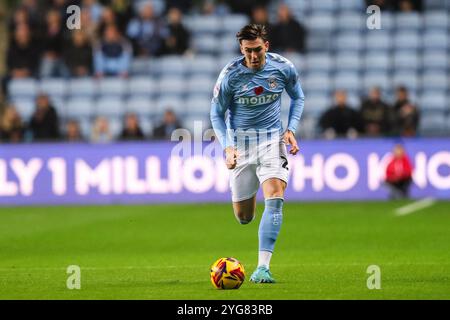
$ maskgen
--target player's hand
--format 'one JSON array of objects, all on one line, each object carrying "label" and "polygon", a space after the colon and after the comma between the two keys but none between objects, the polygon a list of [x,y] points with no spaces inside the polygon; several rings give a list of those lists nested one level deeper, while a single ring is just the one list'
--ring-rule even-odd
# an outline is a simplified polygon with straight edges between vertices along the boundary
[{"label": "player's hand", "polygon": [[288,130],[287,130],[284,135],[284,140],[287,145],[291,145],[291,149],[290,149],[289,153],[293,155],[296,155],[299,150],[298,144],[292,131]]},{"label": "player's hand", "polygon": [[229,170],[230,168],[230,170],[235,168],[237,163],[237,150],[233,147],[230,146],[225,149],[226,157],[226,165]]}]

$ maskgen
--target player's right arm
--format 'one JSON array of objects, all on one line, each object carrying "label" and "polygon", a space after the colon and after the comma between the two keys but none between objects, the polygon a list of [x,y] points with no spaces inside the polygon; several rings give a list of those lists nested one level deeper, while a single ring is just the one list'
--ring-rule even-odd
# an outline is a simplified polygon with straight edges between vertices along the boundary
[{"label": "player's right arm", "polygon": [[212,126],[219,141],[226,154],[226,164],[228,169],[235,169],[237,158],[237,153],[233,143],[233,139],[226,125],[225,118],[225,114],[231,104],[232,98],[231,90],[229,89],[226,74],[226,67],[220,75],[214,88],[213,98],[211,102],[211,106],[210,117]]}]

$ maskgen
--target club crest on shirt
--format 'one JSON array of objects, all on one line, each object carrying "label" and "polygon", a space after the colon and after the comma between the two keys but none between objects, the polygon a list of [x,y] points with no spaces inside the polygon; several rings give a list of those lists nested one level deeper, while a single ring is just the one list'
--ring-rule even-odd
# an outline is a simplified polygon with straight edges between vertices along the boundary
[{"label": "club crest on shirt", "polygon": [[276,78],[273,76],[272,76],[268,78],[268,82],[269,86],[271,89],[275,89],[277,86]]}]

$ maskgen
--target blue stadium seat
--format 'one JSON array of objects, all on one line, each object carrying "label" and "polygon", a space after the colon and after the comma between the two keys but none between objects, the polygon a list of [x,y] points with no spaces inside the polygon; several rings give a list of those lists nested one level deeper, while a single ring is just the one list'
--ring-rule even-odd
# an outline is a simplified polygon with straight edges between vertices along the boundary
[{"label": "blue stadium seat", "polygon": [[190,95],[186,100],[186,113],[191,114],[209,114],[211,107],[211,99],[205,98],[205,96],[201,95]]},{"label": "blue stadium seat", "polygon": [[[359,13],[364,12],[365,7],[365,3],[363,1],[359,0],[337,0],[338,4],[338,9],[341,11],[352,12]],[[297,0],[299,2],[303,2],[298,0]]]},{"label": "blue stadium seat", "polygon": [[424,23],[426,31],[434,29],[445,31],[448,27],[450,25],[449,16],[445,11],[428,11],[424,13]]},{"label": "blue stadium seat", "polygon": [[305,101],[305,114],[317,117],[321,115],[327,108],[331,106],[332,102],[332,101],[328,96],[320,95],[310,95]]},{"label": "blue stadium seat", "polygon": [[221,26],[223,32],[228,33],[235,33],[249,22],[249,18],[246,15],[242,14],[230,14],[225,16],[224,15]]},{"label": "blue stadium seat", "polygon": [[131,97],[127,100],[125,108],[126,112],[132,112],[138,115],[143,117],[152,116],[156,114],[158,110],[156,109],[155,102],[151,99],[146,97],[142,97],[136,96],[138,97]]},{"label": "blue stadium seat", "polygon": [[219,43],[218,44],[220,52],[222,53],[239,54],[240,50],[239,49],[239,44],[235,36],[234,35],[230,36],[229,35],[225,35],[219,39]]},{"label": "blue stadium seat", "polygon": [[18,98],[13,98],[11,101],[13,105],[14,105],[20,116],[24,122],[28,122],[33,114],[35,110],[35,100],[33,99],[20,97]]},{"label": "blue stadium seat", "polygon": [[448,101],[446,98],[445,92],[443,92],[439,93],[430,91],[431,92],[425,92],[424,94],[420,96],[419,103],[419,108],[425,111],[446,111],[449,109],[448,106]]},{"label": "blue stadium seat", "polygon": [[139,120],[139,124],[143,133],[145,137],[151,137],[153,134],[153,130],[155,126],[155,124],[150,117],[140,117]]},{"label": "blue stadium seat", "polygon": [[108,117],[109,129],[113,139],[117,139],[121,132],[123,128],[123,120],[122,118],[114,117]]},{"label": "blue stadium seat", "polygon": [[449,89],[449,75],[447,72],[443,71],[425,71],[425,72],[422,76],[422,89],[425,90],[440,90],[444,91]]},{"label": "blue stadium seat", "polygon": [[359,92],[361,90],[362,86],[358,73],[354,72],[338,72],[334,77],[334,89],[343,89],[351,93]]},{"label": "blue stadium seat", "polygon": [[373,32],[380,31],[390,31],[394,29],[395,29],[396,25],[395,16],[394,14],[388,11],[383,11],[381,15],[381,30],[368,30],[369,34]]},{"label": "blue stadium seat", "polygon": [[420,66],[421,60],[419,55],[414,51],[396,51],[393,56],[393,61],[394,63],[393,67],[397,70],[416,70],[420,68]]},{"label": "blue stadium seat", "polygon": [[66,102],[66,113],[67,117],[72,118],[91,117],[95,114],[96,110],[95,111],[95,106],[92,99],[84,97],[76,97],[74,98],[68,99]]},{"label": "blue stadium seat", "polygon": [[448,35],[446,31],[428,31],[423,34],[423,38],[422,39],[425,50],[435,49],[438,50],[446,50],[449,48],[448,39]]},{"label": "blue stadium seat", "polygon": [[422,15],[416,12],[412,12],[410,13],[400,13],[396,14],[396,25],[397,29],[414,30],[421,30],[423,26],[423,22]]},{"label": "blue stadium seat", "polygon": [[396,87],[402,85],[406,87],[410,92],[415,91],[419,88],[420,82],[419,78],[416,72],[410,71],[399,71],[401,72],[396,72],[393,77],[393,86]]},{"label": "blue stadium seat", "polygon": [[318,72],[318,71],[322,72],[327,73],[334,70],[334,63],[333,59],[331,55],[327,53],[323,53],[317,54],[311,53],[306,56],[306,67],[309,73],[310,72]]},{"label": "blue stadium seat", "polygon": [[157,85],[156,80],[147,76],[137,76],[130,78],[128,82],[128,93],[132,96],[137,96],[150,97],[154,96],[157,90]]},{"label": "blue stadium seat", "polygon": [[167,96],[162,96],[158,98],[155,102],[156,109],[158,114],[162,115],[166,109],[172,109],[177,115],[182,114],[186,111],[184,100],[170,95],[165,95]]},{"label": "blue stadium seat", "polygon": [[322,0],[320,1],[310,1],[310,10],[311,10],[313,14],[330,13],[334,13],[337,9],[338,8],[338,4],[336,0]]},{"label": "blue stadium seat", "polygon": [[419,34],[419,33],[412,31],[399,31],[395,34],[394,39],[394,47],[398,50],[416,50],[420,48],[422,44],[421,42],[421,38]]},{"label": "blue stadium seat", "polygon": [[56,96],[51,96],[50,99],[50,101],[52,105],[55,109],[59,117],[63,119],[67,117],[67,115],[66,102],[64,98]]},{"label": "blue stadium seat", "polygon": [[293,52],[287,52],[283,54],[284,57],[293,63],[296,68],[299,72],[301,74],[306,70],[306,66],[305,68],[306,62],[306,56],[302,54]]},{"label": "blue stadium seat", "polygon": [[[330,33],[332,32],[336,25],[335,18],[332,14],[328,14],[324,13],[325,14],[314,14],[308,17],[306,22],[305,24],[309,30],[314,31]],[[316,1],[319,2],[321,1]]]},{"label": "blue stadium seat", "polygon": [[164,77],[158,80],[158,91],[160,95],[173,95],[180,96],[180,97],[186,93],[187,93],[187,84],[185,80],[181,78],[177,77]]},{"label": "blue stadium seat", "polygon": [[366,54],[365,56],[364,63],[364,67],[365,71],[379,71],[383,72],[390,71],[392,67],[392,58],[391,54],[388,53],[388,51],[382,51],[380,52],[371,52]]},{"label": "blue stadium seat", "polygon": [[424,69],[433,69],[446,70],[449,66],[449,61],[450,59],[446,51],[436,51],[432,50],[434,51],[425,51],[423,55],[423,65]]},{"label": "blue stadium seat", "polygon": [[357,53],[345,52],[338,52],[335,58],[335,64],[337,71],[350,71],[359,72],[361,69],[362,65],[362,61],[361,57],[362,56]]},{"label": "blue stadium seat", "polygon": [[391,34],[383,30],[369,30],[365,38],[366,42],[366,49],[369,53],[370,52],[385,50],[390,50],[392,46],[393,39]]},{"label": "blue stadium seat", "polygon": [[320,94],[327,95],[331,92],[332,88],[333,88],[331,79],[327,74],[321,73],[309,73],[307,77],[305,77],[303,84],[303,91],[304,89],[306,95],[309,96],[309,94],[314,93]]},{"label": "blue stadium seat", "polygon": [[[80,128],[81,136],[88,141],[91,135],[92,126],[92,122],[90,119],[86,118],[81,118],[77,119],[73,119],[79,122],[78,123]],[[65,132],[65,127],[63,132]]]},{"label": "blue stadium seat", "polygon": [[424,114],[421,118],[419,126],[419,131],[424,135],[430,136],[435,135],[440,135],[444,134],[447,128],[445,113],[441,112],[434,112],[432,113]]},{"label": "blue stadium seat", "polygon": [[184,20],[186,27],[196,36],[204,34],[210,34],[214,35],[218,34],[221,30],[222,24],[222,20],[219,16],[215,15],[196,15],[192,16],[185,16]]},{"label": "blue stadium seat", "polygon": [[216,54],[218,51],[218,46],[217,39],[215,36],[209,35],[200,35],[202,36],[195,37],[193,40],[193,47],[196,52],[202,54]]},{"label": "blue stadium seat", "polygon": [[359,51],[363,49],[364,45],[363,39],[360,33],[353,32],[349,32],[347,33],[339,33],[334,39],[334,48],[338,51]]},{"label": "blue stadium seat", "polygon": [[[344,12],[340,14],[339,14],[337,18],[337,26],[338,30],[347,32],[351,31],[352,32],[358,32],[366,28],[366,16],[362,14],[359,12]],[[357,1],[360,2],[359,0]]]},{"label": "blue stadium seat", "polygon": [[218,59],[217,66],[219,67],[216,74],[215,75],[216,79],[218,76],[220,71],[229,63],[233,60],[243,55],[237,54],[232,54],[228,53],[226,54],[220,55]]},{"label": "blue stadium seat", "polygon": [[95,81],[91,78],[76,78],[69,80],[69,92],[70,96],[74,97],[78,96],[79,97],[91,97],[95,96],[98,91],[97,86],[97,82]]},{"label": "blue stadium seat", "polygon": [[68,91],[68,84],[66,80],[61,78],[45,78],[47,79],[42,79],[39,84],[39,91],[47,94],[52,97],[56,97],[60,98],[65,97]]},{"label": "blue stadium seat", "polygon": [[115,97],[102,97],[97,100],[96,105],[96,114],[106,116],[115,116],[120,117],[124,115],[126,111],[126,106],[123,100],[119,98]]},{"label": "blue stadium seat", "polygon": [[363,85],[364,89],[366,92],[372,88],[375,87],[379,87],[384,91],[388,91],[391,87],[391,82],[390,77],[389,77],[387,72],[369,72],[364,74],[363,79]]},{"label": "blue stadium seat", "polygon": [[200,94],[206,96],[210,96],[211,99],[212,97],[213,91],[216,79],[214,77],[204,76],[195,76],[188,78],[186,82],[187,88],[187,94]]},{"label": "blue stadium seat", "polygon": [[130,70],[130,74],[133,75],[147,75],[152,71],[151,68],[151,64],[150,59],[146,58],[134,58],[131,63]]},{"label": "blue stadium seat", "polygon": [[[202,139],[202,135],[198,133],[202,133],[210,127],[210,121],[208,116],[206,115],[197,114],[195,115],[186,115],[182,120],[182,126],[193,134],[195,134],[191,137],[197,141],[198,141]],[[199,128],[201,131],[196,131],[196,128]]]},{"label": "blue stadium seat", "polygon": [[210,55],[198,55],[192,58],[185,58],[187,66],[187,75],[203,75],[218,76],[219,70],[223,67],[222,65],[218,66],[217,63],[217,59],[215,59]]},{"label": "blue stadium seat", "polygon": [[120,97],[126,94],[127,92],[127,80],[126,80],[122,78],[114,77],[111,77],[107,78],[99,79],[98,84],[99,95],[104,96],[109,96]]},{"label": "blue stadium seat", "polygon": [[8,94],[10,97],[17,98],[21,97],[22,98],[34,98],[38,92],[38,85],[35,79],[30,78],[27,78],[23,79],[13,79],[9,82],[8,87]]},{"label": "blue stadium seat", "polygon": [[[166,7],[166,2],[163,0],[151,0],[151,3],[153,7],[154,12],[157,16],[163,14]],[[139,12],[143,6],[150,2],[149,0],[137,0],[133,1],[133,8],[135,12],[135,13],[139,13]]]},{"label": "blue stadium seat", "polygon": [[158,72],[160,75],[167,76],[184,76],[185,73],[187,69],[187,65],[184,61],[180,56],[164,56],[164,57],[157,59],[157,64],[159,69]]}]

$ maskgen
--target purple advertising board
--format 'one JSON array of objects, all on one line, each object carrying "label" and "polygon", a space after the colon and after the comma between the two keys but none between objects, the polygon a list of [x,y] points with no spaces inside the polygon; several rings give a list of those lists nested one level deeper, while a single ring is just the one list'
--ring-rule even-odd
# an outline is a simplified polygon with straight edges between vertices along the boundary
[{"label": "purple advertising board", "polygon": [[[176,157],[173,150],[180,146],[174,142],[144,142],[138,143],[90,144],[24,144],[0,146],[0,206],[33,205],[85,204],[179,203],[226,202],[231,201],[228,171],[221,155],[214,157],[205,152],[211,145],[204,144],[201,152]],[[289,155],[289,166],[290,178],[285,198],[291,201],[356,200],[382,200],[388,198],[388,191],[383,182],[385,167],[396,140],[382,139],[360,139],[362,140],[304,141],[300,143],[301,152],[295,156]],[[450,139],[408,139],[402,141],[414,167],[413,183],[411,193],[412,198],[432,197],[438,199],[450,199]],[[262,199],[261,191],[257,196]]]}]

